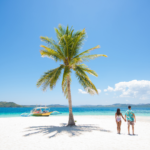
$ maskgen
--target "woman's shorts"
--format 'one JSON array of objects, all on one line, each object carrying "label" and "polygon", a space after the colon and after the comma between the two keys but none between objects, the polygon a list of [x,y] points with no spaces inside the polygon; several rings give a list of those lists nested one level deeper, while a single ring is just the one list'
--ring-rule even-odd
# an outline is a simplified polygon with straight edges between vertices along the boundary
[{"label": "woman's shorts", "polygon": [[128,125],[134,125],[134,121],[128,121],[128,123],[127,121]]}]

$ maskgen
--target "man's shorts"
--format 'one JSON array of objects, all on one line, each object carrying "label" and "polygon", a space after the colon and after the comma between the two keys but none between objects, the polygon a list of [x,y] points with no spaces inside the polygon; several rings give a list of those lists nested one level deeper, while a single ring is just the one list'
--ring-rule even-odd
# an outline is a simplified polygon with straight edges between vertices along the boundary
[{"label": "man's shorts", "polygon": [[128,121],[128,123],[127,121],[128,125],[134,125],[134,121]]}]

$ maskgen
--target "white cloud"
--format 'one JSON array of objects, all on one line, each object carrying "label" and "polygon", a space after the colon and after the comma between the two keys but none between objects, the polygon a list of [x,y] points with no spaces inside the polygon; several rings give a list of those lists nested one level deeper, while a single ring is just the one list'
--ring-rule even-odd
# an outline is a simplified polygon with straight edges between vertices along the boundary
[{"label": "white cloud", "polygon": [[114,90],[112,87],[108,86],[108,88],[103,90],[105,91],[104,92],[110,91],[110,92]]},{"label": "white cloud", "polygon": [[149,98],[146,96],[141,96],[140,99],[143,100],[147,100]]},{"label": "white cloud", "polygon": [[100,92],[101,94],[101,90],[99,89],[97,89],[99,94]]},{"label": "white cloud", "polygon": [[[88,94],[87,91],[81,90],[83,89],[78,89],[79,93],[86,94]],[[99,89],[97,89],[99,94],[100,92],[101,94],[101,90]]]},{"label": "white cloud", "polygon": [[108,88],[104,90],[105,92],[108,91],[113,91],[115,92],[120,91],[122,94],[121,93],[120,97],[130,97],[137,98],[137,97],[142,100],[146,100],[146,99],[150,98],[150,81],[146,80],[139,80],[141,81],[135,80],[131,80],[133,81],[125,82],[120,82],[116,84],[115,83],[115,88],[113,88],[109,86],[108,87]]},{"label": "white cloud", "polygon": [[79,93],[85,94],[89,94],[87,92],[82,90],[83,89],[78,89]]}]

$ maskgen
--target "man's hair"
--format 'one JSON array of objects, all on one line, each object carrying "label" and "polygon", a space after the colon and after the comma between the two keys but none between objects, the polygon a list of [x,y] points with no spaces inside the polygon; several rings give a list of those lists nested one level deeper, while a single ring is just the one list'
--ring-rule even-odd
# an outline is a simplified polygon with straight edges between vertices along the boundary
[{"label": "man's hair", "polygon": [[131,107],[132,106],[128,106],[129,110]]}]

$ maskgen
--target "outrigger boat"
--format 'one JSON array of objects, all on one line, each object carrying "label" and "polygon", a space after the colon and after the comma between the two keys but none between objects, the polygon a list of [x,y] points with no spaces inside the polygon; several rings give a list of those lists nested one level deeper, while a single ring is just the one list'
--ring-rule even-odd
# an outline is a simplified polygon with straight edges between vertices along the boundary
[{"label": "outrigger boat", "polygon": [[46,110],[49,108],[47,107],[38,107],[34,108],[31,112],[31,116],[49,116],[53,111]]}]

